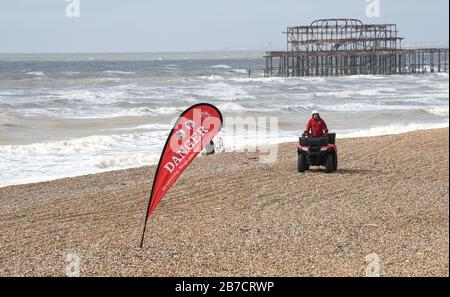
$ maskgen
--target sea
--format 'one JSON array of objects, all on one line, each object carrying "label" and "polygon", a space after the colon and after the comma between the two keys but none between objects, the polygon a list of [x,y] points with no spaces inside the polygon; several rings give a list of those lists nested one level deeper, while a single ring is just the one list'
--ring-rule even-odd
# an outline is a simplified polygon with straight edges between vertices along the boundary
[{"label": "sea", "polygon": [[[270,142],[275,143],[296,141],[304,129],[313,109],[318,109],[331,131],[336,132],[339,138],[360,137],[394,134],[417,130],[449,127],[449,73],[434,73],[410,75],[284,78],[274,77],[266,78],[263,74],[264,65],[263,52],[230,52],[95,54],[0,54],[0,187],[142,166],[157,163],[164,143],[175,119],[183,110],[196,103],[207,102],[215,105],[221,110],[226,123],[240,119],[267,119],[266,132],[271,118],[276,120],[276,133],[270,132]],[[235,131],[229,128],[220,137],[225,151],[264,143],[259,133],[251,133],[236,127]]]}]

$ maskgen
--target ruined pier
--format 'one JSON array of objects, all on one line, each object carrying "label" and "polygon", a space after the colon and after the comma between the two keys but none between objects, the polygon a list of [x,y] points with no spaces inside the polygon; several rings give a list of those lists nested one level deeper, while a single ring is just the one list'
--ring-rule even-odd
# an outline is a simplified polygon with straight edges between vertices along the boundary
[{"label": "ruined pier", "polygon": [[399,36],[396,24],[364,24],[358,19],[323,19],[314,21],[308,26],[302,26],[288,27],[285,33],[287,46],[286,51],[274,51],[266,52],[265,58],[266,62],[264,73],[266,77],[277,76],[284,77],[364,75],[365,74],[380,75],[448,72],[449,66],[449,48],[402,49],[403,38]]}]

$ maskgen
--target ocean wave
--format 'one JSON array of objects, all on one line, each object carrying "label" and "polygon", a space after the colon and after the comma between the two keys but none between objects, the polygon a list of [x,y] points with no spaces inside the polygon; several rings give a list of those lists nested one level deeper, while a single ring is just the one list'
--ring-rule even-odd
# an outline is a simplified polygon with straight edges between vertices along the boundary
[{"label": "ocean wave", "polygon": [[308,89],[307,87],[301,86],[292,86],[294,87],[290,87],[289,90],[300,90],[307,91]]},{"label": "ocean wave", "polygon": [[49,98],[53,101],[67,102],[65,101],[74,102],[86,102],[100,104],[107,104],[116,103],[117,99],[121,98],[125,96],[124,92],[120,90],[86,90],[80,89],[82,90],[53,90],[48,92]]},{"label": "ocean wave", "polygon": [[248,74],[249,70],[247,69],[232,69],[231,72],[242,74]]},{"label": "ocean wave", "polygon": [[349,76],[345,76],[339,77],[336,79],[341,80],[345,80],[349,81],[358,80],[382,80],[389,79],[389,76],[383,75],[353,75]]},{"label": "ocean wave", "polygon": [[449,115],[449,107],[447,106],[448,107],[443,107],[429,108],[423,109],[427,112],[431,114],[443,117],[448,117]]},{"label": "ocean wave", "polygon": [[[429,96],[411,95],[403,95],[393,100],[386,100],[382,102],[384,102],[394,104],[402,104],[406,105],[417,104],[426,105],[437,104],[441,104],[449,101],[448,100],[448,97],[442,97],[438,95],[437,96],[433,95]],[[447,100],[441,100],[443,99],[447,99]]]},{"label": "ocean wave", "polygon": [[31,72],[27,72],[24,74],[28,75],[40,77],[46,77],[45,73],[40,71],[29,71]]},{"label": "ocean wave", "polygon": [[105,109],[98,107],[94,109],[92,108],[86,111],[78,109],[68,108],[33,108],[25,109],[21,112],[24,116],[31,117],[39,116],[52,117],[64,119],[108,119],[124,117],[132,117],[153,116],[151,117],[174,115],[179,114],[187,108],[187,107],[156,107],[158,108],[144,107],[130,108],[126,109],[112,108]]},{"label": "ocean wave", "polygon": [[448,80],[449,76],[449,73],[447,72],[438,72],[433,74],[431,74],[436,76],[438,77],[447,78]]},{"label": "ocean wave", "polygon": [[149,115],[153,116],[164,115],[173,115],[181,113],[183,111],[189,107],[186,106],[182,107],[160,107],[156,108],[144,107],[135,108],[122,111],[114,115],[117,116],[140,116]]},{"label": "ocean wave", "polygon": [[107,157],[96,157],[93,163],[93,166],[103,170],[108,169],[106,170],[119,169],[130,168],[156,164],[159,159],[159,155],[157,154],[150,155],[145,153],[137,153],[133,154],[126,154]]},{"label": "ocean wave", "polygon": [[376,89],[354,90],[337,91],[327,92],[320,92],[312,94],[316,97],[328,97],[343,98],[364,97],[372,97],[381,95],[385,95],[385,93],[389,93],[394,94],[397,90],[394,88],[378,88],[380,89]]},{"label": "ocean wave", "polygon": [[0,145],[0,186],[42,181],[94,173],[124,168],[137,167],[157,162],[164,139],[168,136],[166,131],[154,131],[145,133],[110,135],[96,135],[68,140],[20,145]]},{"label": "ocean wave", "polygon": [[10,127],[15,126],[16,122],[16,117],[13,116],[7,113],[1,112],[0,113],[0,127]]},{"label": "ocean wave", "polygon": [[95,79],[95,82],[102,83],[108,83],[112,82],[117,83],[121,81],[122,79],[118,77],[107,77],[105,78],[101,78]]},{"label": "ocean wave", "polygon": [[115,90],[124,91],[133,90],[139,87],[137,83],[133,83],[129,84],[125,84],[113,86],[108,89]]},{"label": "ocean wave", "polygon": [[3,90],[5,91],[0,91],[0,96],[19,96],[24,94],[25,92],[22,90]]},{"label": "ocean wave", "polygon": [[197,99],[190,97],[185,97],[187,98],[183,98],[182,101],[184,102],[193,103],[197,103],[198,101]]},{"label": "ocean wave", "polygon": [[392,105],[373,104],[363,103],[343,103],[345,104],[329,105],[316,105],[319,110],[335,111],[340,112],[361,112],[386,111],[390,110],[392,111],[399,110],[403,110],[420,109],[416,106]]},{"label": "ocean wave", "polygon": [[271,82],[282,83],[286,82],[286,79],[288,78],[276,77],[233,77],[235,78],[230,78],[230,81],[242,83],[255,82],[259,82],[264,83]]},{"label": "ocean wave", "polygon": [[172,128],[172,125],[166,124],[148,124],[144,125],[141,125],[133,127],[121,128],[117,128],[113,130],[117,131],[123,131],[142,130],[169,130],[169,132]]},{"label": "ocean wave", "polygon": [[356,103],[348,103],[333,105],[317,105],[316,108],[320,110],[332,111],[337,112],[358,112],[397,111],[410,111],[414,110],[421,111],[425,111],[429,113],[441,116],[448,116],[448,106],[434,106],[412,105],[390,104],[385,103],[391,103],[387,101],[382,104]]},{"label": "ocean wave", "polygon": [[255,97],[251,95],[240,86],[231,85],[223,82],[218,83],[205,85],[205,89],[198,90],[193,93],[200,97],[204,97],[221,100],[229,101],[245,99],[255,99]]},{"label": "ocean wave", "polygon": [[387,135],[395,135],[415,131],[431,129],[444,128],[448,128],[450,123],[446,122],[447,123],[421,123],[399,124],[392,124],[388,125],[371,127],[364,129],[356,129],[336,131],[339,138],[350,138],[369,137]]},{"label": "ocean wave", "polygon": [[219,110],[223,111],[227,111],[240,112],[250,110],[236,103],[230,102],[227,103],[223,103],[218,105]]},{"label": "ocean wave", "polygon": [[283,111],[293,112],[306,111],[310,111],[314,109],[317,109],[318,107],[317,105],[309,103],[305,103],[307,104],[297,105],[288,105],[290,106],[285,105],[280,107],[280,110]]},{"label": "ocean wave", "polygon": [[107,71],[103,71],[102,73],[108,75],[131,75],[135,74],[135,72],[129,71],[113,70],[105,70]]},{"label": "ocean wave", "polygon": [[73,76],[78,75],[81,73],[78,71],[66,71],[62,72],[63,75],[68,76]]},{"label": "ocean wave", "polygon": [[97,135],[77,139],[61,141],[51,142],[36,143],[24,145],[6,145],[0,146],[0,153],[5,154],[12,154],[26,156],[39,156],[52,154],[59,155],[63,154],[67,155],[85,153],[90,153],[105,149],[115,144],[117,140],[112,136],[101,136]]},{"label": "ocean wave", "polygon": [[200,76],[199,78],[204,80],[215,81],[224,80],[224,77],[217,75],[211,75],[207,76]]},{"label": "ocean wave", "polygon": [[48,142],[43,142],[21,145],[0,145],[0,153],[4,154],[4,157],[11,156],[36,157],[49,156],[62,157],[66,156],[79,157],[99,154],[101,155],[123,151],[127,151],[131,152],[148,147],[147,149],[152,149],[148,146],[160,145],[167,135],[167,131],[161,131],[166,129],[153,129],[156,130],[143,133],[103,135],[95,135],[73,139]]},{"label": "ocean wave", "polygon": [[226,69],[231,69],[232,67],[228,65],[222,64],[217,64],[219,65],[214,65],[209,67],[211,68]]}]

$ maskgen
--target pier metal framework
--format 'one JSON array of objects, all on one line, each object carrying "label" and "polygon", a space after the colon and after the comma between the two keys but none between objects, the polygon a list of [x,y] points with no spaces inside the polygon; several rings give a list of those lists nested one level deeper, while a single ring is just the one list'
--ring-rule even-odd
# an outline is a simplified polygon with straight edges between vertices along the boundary
[{"label": "pier metal framework", "polygon": [[279,76],[283,77],[298,76],[336,76],[370,74],[405,74],[435,72],[447,72],[449,65],[449,48],[402,49],[402,42],[404,38],[400,37],[396,24],[364,24],[358,19],[321,19],[313,22],[308,26],[302,26],[288,27],[286,31],[286,51],[271,51],[266,53],[265,76]]}]

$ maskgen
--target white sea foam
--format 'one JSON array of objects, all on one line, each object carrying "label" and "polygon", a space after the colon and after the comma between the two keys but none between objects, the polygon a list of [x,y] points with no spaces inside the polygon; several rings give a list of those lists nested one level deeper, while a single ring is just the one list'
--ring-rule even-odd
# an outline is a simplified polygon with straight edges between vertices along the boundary
[{"label": "white sea foam", "polygon": [[78,75],[81,73],[77,71],[66,71],[61,73],[66,76],[71,76]]},{"label": "white sea foam", "polygon": [[223,82],[218,82],[220,83],[207,84],[204,89],[198,90],[194,92],[194,94],[201,97],[205,97],[220,100],[225,100],[230,101],[244,99],[255,99],[255,97],[251,95],[245,90],[240,86],[228,84]]},{"label": "white sea foam", "polygon": [[105,70],[107,71],[103,71],[102,73],[108,75],[130,75],[135,74],[135,72],[129,71],[113,70]]},{"label": "white sea foam", "polygon": [[90,153],[104,149],[116,143],[117,139],[113,136],[106,136],[96,135],[77,139],[53,142],[35,143],[27,145],[6,145],[0,146],[0,154],[12,154],[26,156],[36,156],[52,154],[56,155],[63,154],[82,154]]},{"label": "white sea foam", "polygon": [[219,81],[224,80],[224,77],[223,76],[215,75],[211,75],[207,76],[201,76],[198,78],[211,81]]},{"label": "white sea foam", "polygon": [[172,125],[168,124],[149,124],[145,125],[141,125],[133,127],[121,128],[116,128],[115,131],[123,131],[142,130],[165,130],[170,131],[171,128],[172,130]]},{"label": "white sea foam", "polygon": [[371,80],[382,80],[389,79],[389,76],[379,75],[353,75],[351,76],[347,76],[337,77],[338,80],[343,81],[349,81],[360,80],[364,81]]},{"label": "white sea foam", "polygon": [[130,83],[132,84],[124,84],[115,86],[108,88],[111,90],[121,90],[119,91],[133,90],[139,87],[139,85],[135,83]]},{"label": "white sea foam", "polygon": [[288,79],[289,78],[275,77],[236,77],[234,78],[230,78],[230,81],[241,83],[255,82],[264,83],[269,83],[271,82],[281,84],[285,83]]},{"label": "white sea foam", "polygon": [[248,69],[232,69],[231,71],[235,73],[244,74],[248,74]]},{"label": "white sea foam", "polygon": [[33,76],[41,77],[45,77],[46,76],[44,72],[36,71],[29,71],[31,72],[26,72],[25,74]]},{"label": "white sea foam", "polygon": [[210,66],[211,68],[226,69],[231,69],[232,67],[228,65],[223,64],[220,64],[216,65]]},{"label": "white sea foam", "polygon": [[307,91],[308,89],[308,87],[302,86],[295,86],[288,88],[291,90],[300,90]]},{"label": "white sea foam", "polygon": [[25,92],[22,90],[1,90],[0,92],[0,96],[16,96],[23,95]]},{"label": "white sea foam", "polygon": [[153,116],[151,117],[174,115],[178,114],[185,110],[187,106],[183,107],[159,107],[155,108],[147,107],[141,107],[125,109],[112,108],[104,109],[100,107],[96,110],[91,109],[87,111],[68,109],[70,108],[30,108],[23,111],[23,115],[31,117],[36,116],[57,117],[63,119],[109,119],[123,117],[134,117]]},{"label": "white sea foam", "polygon": [[441,107],[431,108],[423,109],[427,112],[431,114],[443,117],[448,117],[449,115],[449,108],[448,106],[446,107]]},{"label": "white sea foam", "polygon": [[419,109],[413,106],[391,105],[376,104],[362,103],[344,103],[346,104],[328,105],[317,105],[318,109],[323,110],[342,112],[364,112],[385,111],[390,110],[394,111],[396,110],[400,110]]},{"label": "white sea foam", "polygon": [[48,98],[53,101],[56,97],[59,100],[71,101],[75,101],[82,102],[83,101],[91,103],[100,104],[109,104],[117,102],[117,98],[118,99],[125,96],[125,93],[119,89],[115,90],[90,90],[83,89],[79,90],[55,90],[47,92],[49,94]]},{"label": "white sea foam", "polygon": [[106,157],[100,156],[102,157],[97,157],[93,159],[92,165],[102,170],[108,170],[129,168],[138,167],[146,165],[152,165],[157,163],[159,159],[159,155],[157,154],[150,155],[145,153],[139,153],[135,154],[125,154]]},{"label": "white sea foam", "polygon": [[377,89],[353,90],[338,91],[330,92],[319,92],[314,94],[314,96],[319,97],[331,97],[342,98],[363,97],[369,97],[383,95],[387,95],[384,93],[390,93],[392,94],[396,92],[396,88],[381,88]]},{"label": "white sea foam", "polygon": [[194,98],[190,97],[187,97],[182,99],[184,101],[182,102],[194,103],[198,102],[198,100]]},{"label": "white sea foam", "polygon": [[13,116],[7,113],[1,112],[0,110],[0,128],[3,127],[9,126],[14,124],[16,120],[17,119]]},{"label": "white sea foam", "polygon": [[189,107],[186,106],[184,107],[162,107],[154,108],[146,107],[142,107],[130,109],[118,113],[114,115],[117,116],[139,116],[148,115],[152,116],[165,115],[173,115],[181,113],[183,111]]},{"label": "white sea foam", "polygon": [[338,138],[352,138],[367,137],[387,135],[393,135],[422,130],[442,128],[448,128],[450,123],[446,122],[447,123],[436,123],[432,124],[428,123],[420,123],[398,124],[394,124],[379,126],[370,127],[365,129],[359,129],[347,130],[337,131]]},{"label": "white sea foam", "polygon": [[122,79],[118,77],[103,77],[105,78],[100,78],[95,80],[100,83],[109,82],[113,82],[117,83],[121,81]]},{"label": "white sea foam", "polygon": [[229,111],[240,112],[248,110],[248,109],[236,103],[230,102],[226,102],[228,103],[222,103],[217,106],[221,111]]},{"label": "white sea foam", "polygon": [[[0,186],[48,180],[58,178],[74,176],[124,168],[136,167],[144,165],[154,164],[159,156],[162,144],[168,132],[158,130],[150,132],[134,134],[104,135],[96,135],[75,139],[51,142],[36,143],[25,145],[6,145],[0,146]],[[17,170],[17,168],[26,168],[26,170]]]}]

